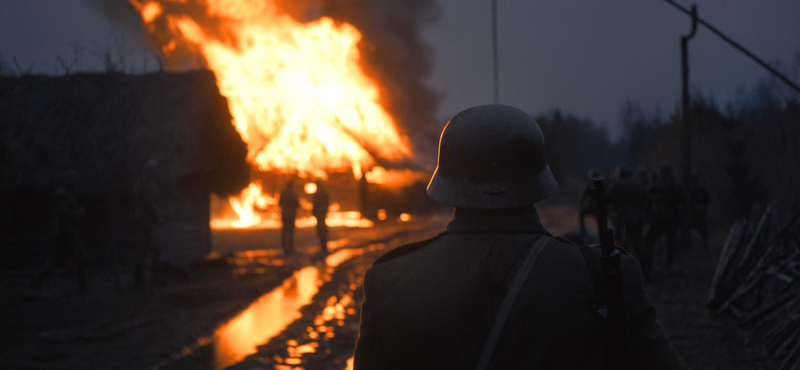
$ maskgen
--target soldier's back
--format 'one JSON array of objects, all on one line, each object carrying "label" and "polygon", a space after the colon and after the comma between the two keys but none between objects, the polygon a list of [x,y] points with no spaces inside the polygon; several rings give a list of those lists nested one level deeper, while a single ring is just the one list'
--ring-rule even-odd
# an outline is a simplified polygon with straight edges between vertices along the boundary
[{"label": "soldier's back", "polygon": [[[376,265],[368,275],[369,281],[365,287],[368,305],[381,320],[379,328],[382,342],[391,363],[396,364],[395,368],[447,368],[453,366],[455,360],[478,353],[492,316],[503,297],[501,293],[510,270],[536,238],[550,236],[519,234],[455,234],[441,236],[412,252]],[[544,249],[525,286],[516,306],[522,308],[511,314],[509,330],[505,331],[495,357],[504,358],[513,353],[520,354],[532,337],[549,338],[548,345],[537,346],[537,350],[525,355],[538,357],[545,364],[579,348],[588,348],[600,335],[602,323],[594,318],[589,303],[592,297],[592,287],[582,266],[582,259],[577,247],[554,241]],[[580,351],[575,351],[570,357],[584,365]],[[537,328],[536,333],[516,328]]]}]

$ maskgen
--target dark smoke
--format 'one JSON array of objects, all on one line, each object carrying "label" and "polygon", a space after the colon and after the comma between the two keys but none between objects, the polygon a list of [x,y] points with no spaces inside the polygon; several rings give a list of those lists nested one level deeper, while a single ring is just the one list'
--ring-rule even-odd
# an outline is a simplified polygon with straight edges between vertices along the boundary
[{"label": "dark smoke", "polygon": [[114,24],[119,26],[126,30],[143,32],[143,31],[140,17],[133,6],[127,0],[82,0],[89,6],[96,9],[105,17]]},{"label": "dark smoke", "polygon": [[425,81],[433,67],[433,54],[431,49],[424,41],[421,35],[422,29],[440,19],[442,11],[435,0],[325,0],[321,8],[324,15],[353,24],[362,32],[363,38],[360,47],[366,72],[382,84],[383,104],[410,137],[414,145],[418,161],[422,163],[435,162],[439,127],[436,123],[435,115],[441,95],[425,85]]},{"label": "dark smoke", "polygon": [[[354,25],[362,34],[360,49],[363,67],[368,75],[377,81],[381,87],[382,104],[396,120],[402,132],[410,137],[417,161],[422,164],[434,163],[439,129],[435,117],[441,95],[424,84],[433,67],[433,52],[423,39],[420,31],[440,19],[442,10],[435,0],[308,0],[299,2],[295,0],[276,0],[277,7],[283,12],[302,22],[309,21],[325,16]],[[130,29],[144,30],[135,8],[127,0],[83,0],[96,8],[111,21]],[[205,15],[205,1],[170,2],[160,1],[166,13],[188,14],[200,24],[208,25],[216,20]],[[172,70],[183,70],[200,66],[200,58],[190,45],[179,44],[178,50],[166,56],[166,68]],[[170,41],[156,38],[169,32],[147,32],[144,37],[157,50]],[[167,27],[156,20],[154,27]],[[224,29],[221,34],[215,36],[225,39]]]}]

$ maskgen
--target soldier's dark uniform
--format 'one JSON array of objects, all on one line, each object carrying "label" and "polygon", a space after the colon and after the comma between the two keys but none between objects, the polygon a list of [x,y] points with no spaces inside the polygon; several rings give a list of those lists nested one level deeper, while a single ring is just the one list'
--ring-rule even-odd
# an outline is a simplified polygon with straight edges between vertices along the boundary
[{"label": "soldier's dark uniform", "polygon": [[296,215],[299,204],[298,198],[293,189],[293,182],[289,181],[287,184],[285,189],[279,194],[279,206],[281,210],[282,230],[282,247],[286,255],[294,254],[294,236]]},{"label": "soldier's dark uniform", "polygon": [[690,197],[691,213],[691,219],[692,227],[700,233],[706,246],[707,246],[706,222],[708,211],[708,207],[711,200],[711,196],[709,191],[705,184],[699,177],[698,173],[692,173],[688,196]]},{"label": "soldier's dark uniform", "polygon": [[608,189],[607,194],[607,200],[613,210],[615,231],[617,231],[619,244],[636,254],[641,253],[643,242],[643,227],[645,219],[644,206],[647,200],[647,194],[646,189],[638,178],[634,178],[628,170],[624,168],[619,168],[617,178]]},{"label": "soldier's dark uniform", "polygon": [[326,220],[330,201],[329,195],[323,187],[321,182],[317,182],[317,189],[312,198],[312,213],[317,221],[316,231],[320,240],[321,252],[327,252],[328,240],[328,228],[326,224]]},{"label": "soldier's dark uniform", "polygon": [[[600,369],[605,367],[609,341],[608,323],[598,306],[601,301],[596,250],[553,238],[542,226],[533,203],[550,195],[557,187],[544,157],[544,141],[538,125],[525,113],[515,108],[494,105],[471,108],[454,117],[445,128],[440,141],[439,164],[427,191],[438,202],[456,207],[454,218],[443,233],[433,239],[400,247],[384,255],[366,272],[360,331],[354,355],[354,369],[459,369],[474,368],[494,319],[518,263],[539,240],[547,242],[527,277],[506,321],[493,353],[491,365],[496,369]],[[624,255],[621,263],[625,303],[626,363],[637,369],[687,369],[656,321],[655,312],[642,287],[642,278],[636,260]],[[461,168],[447,168],[462,160]]]},{"label": "soldier's dark uniform", "polygon": [[54,206],[55,222],[50,234],[54,249],[53,253],[50,259],[36,277],[30,286],[34,289],[40,289],[45,279],[52,273],[54,269],[72,262],[81,293],[85,293],[89,289],[85,269],[85,250],[81,230],[86,211],[81,205],[75,193],[75,187],[79,177],[75,171],[67,171],[54,193]]},{"label": "soldier's dark uniform", "polygon": [[592,180],[595,176],[600,174],[601,171],[592,170],[587,173],[587,183],[582,192],[579,203],[579,223],[581,239],[586,239],[586,225],[585,225],[587,216],[595,217],[596,213],[596,203],[594,197],[594,187]]},{"label": "soldier's dark uniform", "polygon": [[651,201],[653,214],[650,227],[648,231],[645,250],[642,254],[642,267],[647,277],[651,266],[656,242],[665,237],[666,241],[665,246],[668,264],[674,263],[676,234],[680,226],[681,219],[680,214],[680,206],[685,198],[683,190],[674,180],[671,166],[665,163],[660,170],[660,174],[651,186],[648,193]]}]

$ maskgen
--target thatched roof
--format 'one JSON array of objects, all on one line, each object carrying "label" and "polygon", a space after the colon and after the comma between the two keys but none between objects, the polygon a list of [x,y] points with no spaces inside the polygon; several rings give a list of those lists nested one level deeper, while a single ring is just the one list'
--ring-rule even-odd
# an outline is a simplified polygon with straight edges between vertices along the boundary
[{"label": "thatched roof", "polygon": [[208,71],[193,71],[182,73],[155,73],[143,75],[105,74],[78,74],[60,77],[30,76],[16,78],[0,77],[0,184],[4,187],[46,187],[68,168],[79,171],[85,192],[94,194],[125,190],[140,175],[143,164],[149,159],[159,159],[164,179],[172,183],[201,181],[212,190],[223,195],[237,192],[248,183],[248,166],[245,161],[246,147],[232,125],[226,99],[220,95],[213,74]]}]

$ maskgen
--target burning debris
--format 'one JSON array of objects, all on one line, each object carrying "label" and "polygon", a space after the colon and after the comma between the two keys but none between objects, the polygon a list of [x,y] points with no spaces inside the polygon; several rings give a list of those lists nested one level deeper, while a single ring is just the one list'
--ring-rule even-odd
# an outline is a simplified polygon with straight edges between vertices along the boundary
[{"label": "burning debris", "polygon": [[787,222],[774,206],[763,207],[756,207],[748,218],[736,222],[731,229],[721,255],[708,296],[707,307],[715,315],[729,313],[739,320],[742,326],[750,330],[758,342],[763,343],[779,365],[780,369],[800,369],[800,284],[800,212],[796,212]]}]

